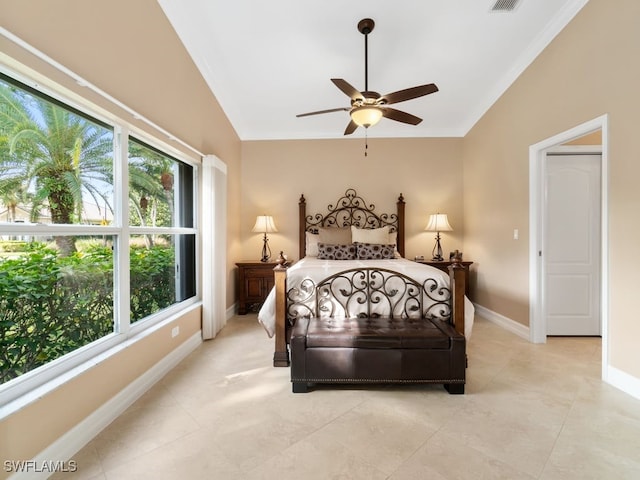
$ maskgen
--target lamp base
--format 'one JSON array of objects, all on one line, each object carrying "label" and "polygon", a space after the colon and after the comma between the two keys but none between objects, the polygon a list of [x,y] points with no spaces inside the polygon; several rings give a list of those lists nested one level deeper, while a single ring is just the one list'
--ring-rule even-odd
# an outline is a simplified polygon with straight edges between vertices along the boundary
[{"label": "lamp base", "polygon": [[436,239],[436,243],[432,252],[433,258],[432,256],[432,261],[444,261],[443,254],[440,242],[440,234],[441,233],[437,232]]},{"label": "lamp base", "polygon": [[270,248],[268,244],[268,239],[266,234],[265,232],[263,239],[263,241],[262,256],[260,261],[265,263],[268,262],[271,256],[271,252]]}]

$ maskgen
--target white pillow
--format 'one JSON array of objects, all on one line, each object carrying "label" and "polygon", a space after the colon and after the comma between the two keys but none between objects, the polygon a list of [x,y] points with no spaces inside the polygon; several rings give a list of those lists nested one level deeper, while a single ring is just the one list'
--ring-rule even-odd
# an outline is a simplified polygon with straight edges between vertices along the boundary
[{"label": "white pillow", "polygon": [[318,233],[320,242],[323,243],[338,245],[345,245],[353,243],[351,237],[351,230],[347,227],[329,227],[327,228],[319,228]]},{"label": "white pillow", "polygon": [[362,229],[351,225],[351,232],[352,242],[376,244],[389,244],[389,227],[385,226],[380,228],[372,229]]},{"label": "white pillow", "polygon": [[388,240],[388,244],[394,244],[395,246],[395,258],[402,258],[398,250],[397,239],[397,232],[390,232],[389,235]]},{"label": "white pillow", "polygon": [[318,257],[318,249],[319,235],[309,232],[305,232],[305,255],[309,257]]}]

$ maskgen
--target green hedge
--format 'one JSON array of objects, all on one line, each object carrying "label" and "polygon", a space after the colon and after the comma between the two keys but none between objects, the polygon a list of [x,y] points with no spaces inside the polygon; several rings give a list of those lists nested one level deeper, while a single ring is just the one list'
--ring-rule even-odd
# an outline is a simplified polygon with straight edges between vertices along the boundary
[{"label": "green hedge", "polygon": [[[0,384],[7,381],[113,332],[114,316],[113,256],[111,247],[102,245],[90,245],[83,250],[67,257],[59,257],[55,250],[40,244],[32,244],[28,251],[14,257],[0,258]],[[131,249],[131,321],[136,321],[174,303],[174,255],[172,247],[156,246],[149,249],[143,247]]]},{"label": "green hedge", "polygon": [[5,240],[0,242],[0,252],[5,252],[7,253],[24,251],[28,245],[26,241],[18,240]]}]

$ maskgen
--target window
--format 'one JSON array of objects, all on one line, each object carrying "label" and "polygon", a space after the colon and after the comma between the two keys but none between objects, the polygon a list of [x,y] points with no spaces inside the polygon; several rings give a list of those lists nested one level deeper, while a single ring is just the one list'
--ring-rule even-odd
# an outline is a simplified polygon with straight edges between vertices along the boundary
[{"label": "window", "polygon": [[129,222],[131,226],[130,254],[131,270],[131,321],[135,322],[161,309],[195,296],[195,233],[178,234],[183,228],[192,229],[194,225],[193,192],[194,188],[194,172],[192,167],[132,137],[129,141]]},{"label": "window", "polygon": [[[195,227],[196,167],[154,139],[130,135],[128,126],[116,119],[104,120],[0,72],[0,400],[16,382],[26,382],[41,368],[58,368],[60,372],[73,366],[72,358],[85,358],[127,338],[131,325],[151,325],[177,304],[196,298],[197,231]],[[119,155],[119,142],[127,142],[129,155]]]}]

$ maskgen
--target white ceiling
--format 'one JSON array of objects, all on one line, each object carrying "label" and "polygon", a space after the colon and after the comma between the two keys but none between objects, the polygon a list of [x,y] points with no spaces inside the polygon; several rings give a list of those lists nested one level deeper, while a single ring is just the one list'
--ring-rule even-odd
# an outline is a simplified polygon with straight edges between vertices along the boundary
[{"label": "white ceiling", "polygon": [[[496,0],[332,0],[313,1],[293,0],[157,0],[227,115],[241,140],[341,138],[349,120],[348,112],[343,111],[296,119],[298,113],[350,106],[350,99],[331,82],[330,78],[342,78],[359,90],[364,90],[364,37],[356,28],[362,18],[372,18],[376,23],[374,31],[368,36],[369,64],[369,89],[384,94],[422,84],[435,83],[441,91],[393,106],[424,119],[417,127],[385,119],[368,130],[369,137],[410,137],[463,136],[517,77],[589,0],[521,0],[512,12],[491,12]],[[359,128],[352,136],[364,136],[363,129]]]}]

